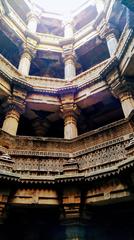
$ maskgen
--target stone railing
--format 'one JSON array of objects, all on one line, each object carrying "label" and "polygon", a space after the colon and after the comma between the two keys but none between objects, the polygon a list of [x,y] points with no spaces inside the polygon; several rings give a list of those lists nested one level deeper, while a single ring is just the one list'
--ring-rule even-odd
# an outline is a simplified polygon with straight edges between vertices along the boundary
[{"label": "stone railing", "polygon": [[37,35],[40,41],[37,47],[38,50],[53,51],[57,52],[62,53],[63,51],[62,47],[60,45],[60,41],[64,40],[62,39],[64,38],[53,34],[51,34],[37,33]]},{"label": "stone railing", "polygon": [[63,88],[75,87],[77,86],[78,88],[84,85],[85,84],[90,83],[98,78],[101,71],[106,66],[109,61],[109,59],[108,59],[97,65],[80,74],[73,78],[69,85],[68,83],[67,85],[67,81],[64,79],[60,79],[44,77],[29,76],[25,77],[26,81],[30,83],[34,87],[38,87],[49,88],[49,90],[59,90]]},{"label": "stone railing", "polygon": [[[128,158],[126,156],[127,151],[126,151],[125,147],[129,144],[130,140],[128,136],[122,136],[121,138],[116,139],[112,142],[111,140],[111,143],[107,142],[104,144],[108,146],[103,147],[99,145],[96,145],[97,150],[91,150],[86,154],[84,154],[84,149],[82,155],[74,158],[78,165],[79,170],[77,174],[78,175],[82,173],[86,174],[97,171],[97,170],[106,169],[112,166],[112,167],[118,162],[120,162]],[[62,157],[55,153],[55,157],[49,156],[41,156],[41,152],[40,152],[40,156],[38,156],[28,155],[24,156],[22,152],[21,151],[20,155],[15,155],[16,154],[12,152],[14,151],[9,151],[9,153],[12,157],[14,160],[13,172],[30,175],[44,175],[49,176],[63,175],[64,169],[64,165],[68,163],[69,159],[69,155],[67,159],[67,157]],[[37,155],[39,154],[37,151]],[[22,153],[23,156],[21,156]]]},{"label": "stone railing", "polygon": [[9,77],[18,79],[18,82],[20,77],[23,84],[23,81],[31,85],[31,87],[36,88],[43,88],[51,90],[49,91],[56,89],[54,90],[59,90],[65,87],[66,88],[75,86],[76,87],[77,86],[78,88],[87,83],[94,81],[99,75],[101,71],[107,64],[109,60],[109,59],[95,66],[80,74],[73,78],[69,85],[65,79],[51,78],[47,77],[31,76],[25,76],[25,78],[26,82],[22,77],[21,73],[3,56],[0,53],[0,70],[7,74]]},{"label": "stone railing", "polygon": [[75,84],[79,85],[79,86],[84,84],[90,81],[90,82],[98,78],[101,71],[107,64],[109,61],[109,59],[106,60],[95,66],[80,74],[73,78],[72,83]]},{"label": "stone railing", "polygon": [[[130,144],[130,140],[134,135],[134,127],[132,122],[124,119],[106,126],[82,135],[77,138],[73,140],[69,140],[37,137],[24,137],[19,136],[13,137],[1,131],[0,134],[0,145],[5,148],[7,153],[12,159],[12,164],[13,174],[24,178],[26,177],[34,179],[34,177],[41,176],[48,178],[50,177],[59,178],[67,178],[75,175],[80,176],[86,177],[86,175],[90,175],[104,171],[106,172],[110,169],[114,169],[116,165],[127,160],[127,151],[126,147]],[[73,175],[66,173],[66,167],[69,163],[70,170]],[[75,174],[73,173],[74,167],[74,162],[77,167],[77,171],[75,170]]]},{"label": "stone railing", "polygon": [[115,53],[118,59],[120,60],[120,59],[125,51],[126,48],[128,43],[129,43],[129,41],[132,35],[132,29],[129,29],[127,25],[126,25],[123,31],[119,40],[117,48]]},{"label": "stone railing", "polygon": [[65,83],[66,85],[66,80],[62,79],[55,78],[45,77],[32,76],[29,76],[25,77],[25,78],[27,82],[28,82],[35,87],[39,87],[39,86],[51,89],[57,89],[61,87],[64,87]]},{"label": "stone railing", "polygon": [[90,40],[94,38],[98,35],[98,32],[97,31],[93,29],[92,24],[93,26],[93,21],[91,22],[82,28],[77,32],[74,35],[75,42],[74,47],[74,49],[77,49],[78,48]]},{"label": "stone railing", "polygon": [[37,35],[40,39],[41,43],[44,43],[42,42],[47,43],[54,45],[58,45],[59,47],[59,42],[63,40],[63,37],[51,34],[39,33],[37,33]]},{"label": "stone railing", "polygon": [[8,76],[12,78],[13,77],[20,77],[21,75],[17,69],[16,70],[15,66],[12,65],[4,56],[0,54],[0,70],[7,74]]},{"label": "stone railing", "polygon": [[9,15],[10,18],[17,26],[22,32],[26,32],[25,31],[27,27],[25,23],[24,22],[20,17],[14,10],[10,5],[10,9],[9,7],[10,10]]}]

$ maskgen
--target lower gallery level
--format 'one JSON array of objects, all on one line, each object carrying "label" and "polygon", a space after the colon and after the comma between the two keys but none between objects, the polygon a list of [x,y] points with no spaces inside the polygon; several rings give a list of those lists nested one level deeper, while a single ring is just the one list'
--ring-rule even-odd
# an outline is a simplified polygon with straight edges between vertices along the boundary
[{"label": "lower gallery level", "polygon": [[133,169],[134,165],[134,131],[133,114],[127,119],[122,119],[93,131],[87,133],[72,140],[59,139],[53,138],[41,138],[18,136],[12,136],[0,130],[0,234],[1,240],[7,240],[11,238],[23,240],[38,240],[43,239],[50,240],[86,240],[95,239],[110,240],[117,239],[130,240],[134,239],[134,224],[133,220],[134,208],[134,173]]},{"label": "lower gallery level", "polygon": [[44,239],[49,240],[58,240],[69,239],[67,240],[75,239],[86,240],[90,239],[99,240],[116,240],[120,239],[125,240],[130,240],[134,239],[134,223],[133,219],[134,211],[134,201],[126,202],[116,203],[105,205],[89,206],[87,210],[89,213],[88,218],[84,220],[80,219],[75,221],[73,220],[67,223],[62,223],[62,220],[59,221],[59,209],[55,208],[53,210],[49,208],[38,208],[36,205],[29,208],[25,207],[9,207],[8,212],[8,220],[5,221],[5,224],[0,226],[1,239],[4,240],[12,239],[17,240],[40,240]]}]

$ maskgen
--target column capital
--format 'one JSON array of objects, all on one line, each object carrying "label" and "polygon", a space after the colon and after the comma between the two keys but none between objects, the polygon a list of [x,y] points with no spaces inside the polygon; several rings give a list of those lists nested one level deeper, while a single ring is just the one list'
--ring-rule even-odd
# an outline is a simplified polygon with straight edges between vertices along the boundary
[{"label": "column capital", "polygon": [[28,48],[23,48],[23,50],[21,52],[21,58],[27,58],[30,62],[32,59],[32,55],[33,57],[32,51]]},{"label": "column capital", "polygon": [[119,93],[118,96],[122,102],[128,99],[133,98],[133,96],[132,92],[128,91],[124,92],[126,91],[123,91]]},{"label": "column capital", "polygon": [[7,100],[7,104],[6,107],[7,111],[14,110],[15,110],[20,114],[22,114],[24,112],[26,103],[25,101],[27,93],[26,92],[16,88],[12,90],[14,91],[13,92],[12,96],[9,96]]},{"label": "column capital", "polygon": [[77,116],[79,115],[79,111],[77,106],[74,101],[74,96],[72,95],[67,96],[69,97],[65,96],[62,100],[61,98],[61,105],[60,109],[61,115],[64,120],[64,138],[67,139],[72,139],[77,137],[78,136],[77,123]]},{"label": "column capital", "polygon": [[130,95],[130,94],[133,95],[133,90],[132,92],[133,87],[131,81],[128,81],[130,80],[126,78],[128,77],[123,77],[125,76],[121,77],[118,81],[118,84],[117,85],[113,90],[115,96],[117,97],[121,96],[126,95],[126,93]]},{"label": "column capital", "polygon": [[63,25],[65,26],[69,24],[73,26],[74,22],[73,21],[73,17],[69,15],[68,16],[67,15],[63,21]]},{"label": "column capital", "polygon": [[69,41],[67,40],[63,40],[61,43],[61,45],[63,49],[63,55],[62,55],[64,59],[64,63],[65,62],[69,60],[73,61],[75,65],[76,61],[76,55],[74,49],[74,39],[69,39]]},{"label": "column capital", "polygon": [[14,97],[9,97],[7,103],[6,109],[5,109],[7,113],[13,110],[15,112],[19,114],[20,116],[25,110],[25,103],[21,101]]},{"label": "column capital", "polygon": [[69,102],[66,102],[62,103],[62,104],[60,108],[60,111],[64,119],[65,118],[69,116],[73,116],[76,120],[77,118],[77,117],[80,113],[80,112],[77,106],[74,102],[71,102],[67,103]]},{"label": "column capital", "polygon": [[41,13],[40,11],[30,11],[27,15],[27,21],[32,20],[30,19],[35,19],[38,23],[40,21]]},{"label": "column capital", "polygon": [[[30,38],[28,38],[27,37],[27,42],[22,45],[21,55],[19,64],[18,69],[22,75],[27,75],[29,74],[31,62],[32,58],[34,58],[36,54],[36,48],[37,42],[35,41],[32,42],[32,44],[30,44]],[[29,42],[28,40],[29,39]]]},{"label": "column capital", "polygon": [[[36,54],[36,46],[34,45],[30,45],[30,42],[28,41],[22,45],[22,50],[21,48],[20,54],[24,57],[28,58],[30,62],[32,59],[33,58],[34,58]],[[37,45],[37,42],[36,43]]]},{"label": "column capital", "polygon": [[63,51],[66,51],[68,49],[69,50],[73,50],[74,44],[74,38],[69,38],[71,39],[64,39],[60,41],[60,45],[63,49]]},{"label": "column capital", "polygon": [[107,38],[108,39],[114,37],[115,37],[118,32],[117,28],[113,25],[109,23],[106,22],[106,20],[103,20],[102,25],[97,28],[97,29],[99,32],[99,34],[102,39]]}]

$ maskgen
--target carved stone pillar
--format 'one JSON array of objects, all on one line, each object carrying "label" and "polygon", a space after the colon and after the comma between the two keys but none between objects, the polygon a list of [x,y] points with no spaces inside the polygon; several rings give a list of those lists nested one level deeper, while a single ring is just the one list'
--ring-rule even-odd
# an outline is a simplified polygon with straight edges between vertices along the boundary
[{"label": "carved stone pillar", "polygon": [[81,190],[72,184],[71,188],[64,186],[64,188],[62,194],[62,198],[63,212],[61,216],[62,225],[64,226],[65,232],[65,240],[86,240],[86,229],[85,227],[86,219],[82,218],[84,217],[82,212],[83,212],[81,208]]},{"label": "carved stone pillar", "polygon": [[76,116],[75,112],[71,111],[64,114],[64,138],[67,139],[72,139],[77,137],[78,136],[77,123],[77,114]]},{"label": "carved stone pillar", "polygon": [[133,95],[129,92],[123,92],[119,94],[119,97],[122,107],[125,117],[127,118],[134,109],[134,100]]},{"label": "carved stone pillar", "polygon": [[18,123],[19,123],[20,116],[23,112],[25,108],[25,101],[26,93],[20,91],[15,89],[14,91],[13,89],[13,95],[11,98],[10,96],[7,103],[6,114],[5,119],[3,123],[2,130],[14,136],[16,135],[18,127]]},{"label": "carved stone pillar", "polygon": [[66,78],[69,82],[76,74],[76,68],[75,53],[73,48],[73,44],[74,40],[72,39],[68,39],[70,40],[66,40],[62,41],[61,46],[62,44],[63,50],[64,66],[64,72],[65,80]]},{"label": "carved stone pillar", "polygon": [[72,78],[76,76],[76,72],[75,57],[72,55],[67,55],[69,56],[65,56],[64,61],[65,67],[64,71],[65,75],[65,79],[71,80]]},{"label": "carved stone pillar", "polygon": [[17,107],[13,105],[9,105],[11,106],[9,107],[7,112],[6,115],[3,125],[2,130],[10,134],[15,136],[17,132],[19,120],[20,118],[20,112],[15,108]]},{"label": "carved stone pillar", "polygon": [[74,36],[73,27],[73,23],[71,19],[69,19],[65,21],[64,26],[64,39],[61,43],[62,48],[63,46],[63,51],[64,65],[65,65],[64,69],[64,73],[65,79],[70,80],[76,75],[76,68],[75,59],[74,44]]},{"label": "carved stone pillar", "polygon": [[107,44],[110,56],[113,56],[114,52],[115,53],[118,43],[116,38],[115,31],[116,31],[114,27],[109,24],[108,24],[104,22],[102,29],[101,28],[100,33],[101,37],[106,39]]},{"label": "carved stone pillar", "polygon": [[110,56],[111,56],[115,53],[117,46],[118,43],[114,33],[110,32],[112,33],[109,33],[106,37],[107,44],[109,51]]},{"label": "carved stone pillar", "polygon": [[30,70],[30,68],[32,57],[32,51],[31,53],[30,49],[26,48],[24,48],[24,50],[21,56],[18,69],[22,75],[28,75]]},{"label": "carved stone pillar", "polygon": [[[77,116],[79,115],[79,111],[76,104],[74,102],[74,93],[73,93],[61,97],[61,110],[62,116],[64,119],[64,138],[67,139],[72,139],[78,136],[77,123]],[[75,93],[75,88],[74,91]]]},{"label": "carved stone pillar", "polygon": [[38,16],[39,13],[34,12],[30,12],[27,17],[28,17],[28,25],[27,26],[29,31],[33,33],[36,33],[37,27],[39,20],[39,14]]},{"label": "carved stone pillar", "polygon": [[64,35],[65,39],[69,38],[73,38],[74,32],[73,22],[71,18],[69,18],[65,20],[64,25]]}]

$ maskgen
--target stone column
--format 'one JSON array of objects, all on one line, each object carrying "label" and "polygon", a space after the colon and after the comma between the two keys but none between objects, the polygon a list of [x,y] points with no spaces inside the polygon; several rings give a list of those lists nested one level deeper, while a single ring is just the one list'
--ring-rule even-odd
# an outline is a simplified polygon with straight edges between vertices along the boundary
[{"label": "stone column", "polygon": [[72,112],[65,113],[64,116],[64,138],[67,139],[72,139],[77,137],[78,136],[77,123],[77,118],[76,114],[72,111]]},{"label": "stone column", "polygon": [[64,120],[64,138],[67,139],[72,139],[77,137],[78,136],[77,123],[77,116],[79,115],[79,111],[76,104],[75,105],[74,99],[74,95],[75,89],[72,91],[74,91],[73,93],[66,95],[62,95],[61,100],[61,111],[62,117]]},{"label": "stone column", "polygon": [[129,92],[124,92],[122,93],[121,94],[120,92],[119,97],[122,107],[125,117],[127,118],[134,109],[134,100],[133,95]]},{"label": "stone column", "polygon": [[62,43],[63,50],[64,64],[65,66],[64,71],[65,79],[70,80],[76,75],[75,57],[75,53],[73,48],[74,40],[74,36],[73,23],[71,19],[70,18],[66,20],[64,24],[64,39]]},{"label": "stone column", "polygon": [[34,12],[30,12],[28,15],[28,23],[27,27],[30,32],[35,33],[36,33],[37,27],[39,20],[39,16],[38,15],[39,13]]},{"label": "stone column", "polygon": [[117,31],[114,26],[107,23],[106,22],[105,20],[103,23],[103,27],[102,25],[100,30],[99,28],[97,29],[100,33],[100,36],[103,40],[105,37],[107,44],[108,48],[110,56],[110,57],[113,56],[114,52],[115,53],[118,43],[116,37],[115,32],[117,32]]},{"label": "stone column", "polygon": [[69,55],[64,57],[64,62],[65,66],[64,71],[65,79],[70,80],[74,77],[76,76],[76,70],[75,59],[74,55],[70,54],[72,55]]},{"label": "stone column", "polygon": [[24,49],[24,50],[21,56],[18,69],[22,75],[27,75],[29,74],[32,57],[32,54],[30,50],[31,49],[25,48]]},{"label": "stone column", "polygon": [[65,20],[64,25],[64,38],[66,39],[70,38],[68,39],[73,38],[74,34],[73,22],[71,18],[69,16],[69,18]]},{"label": "stone column", "polygon": [[26,92],[20,89],[14,87],[12,95],[13,93],[13,95],[9,97],[7,103],[5,119],[3,123],[2,130],[14,136],[16,135],[18,127],[19,119],[20,119],[20,115],[24,112],[25,106],[25,104]]},{"label": "stone column", "polygon": [[3,125],[2,130],[14,136],[16,135],[18,127],[18,125],[20,117],[20,113],[19,109],[17,109],[15,105],[10,105],[8,108],[5,118]]},{"label": "stone column", "polygon": [[109,52],[110,56],[113,56],[114,52],[115,53],[117,46],[118,43],[114,33],[113,32],[109,32],[106,36],[106,39]]}]

